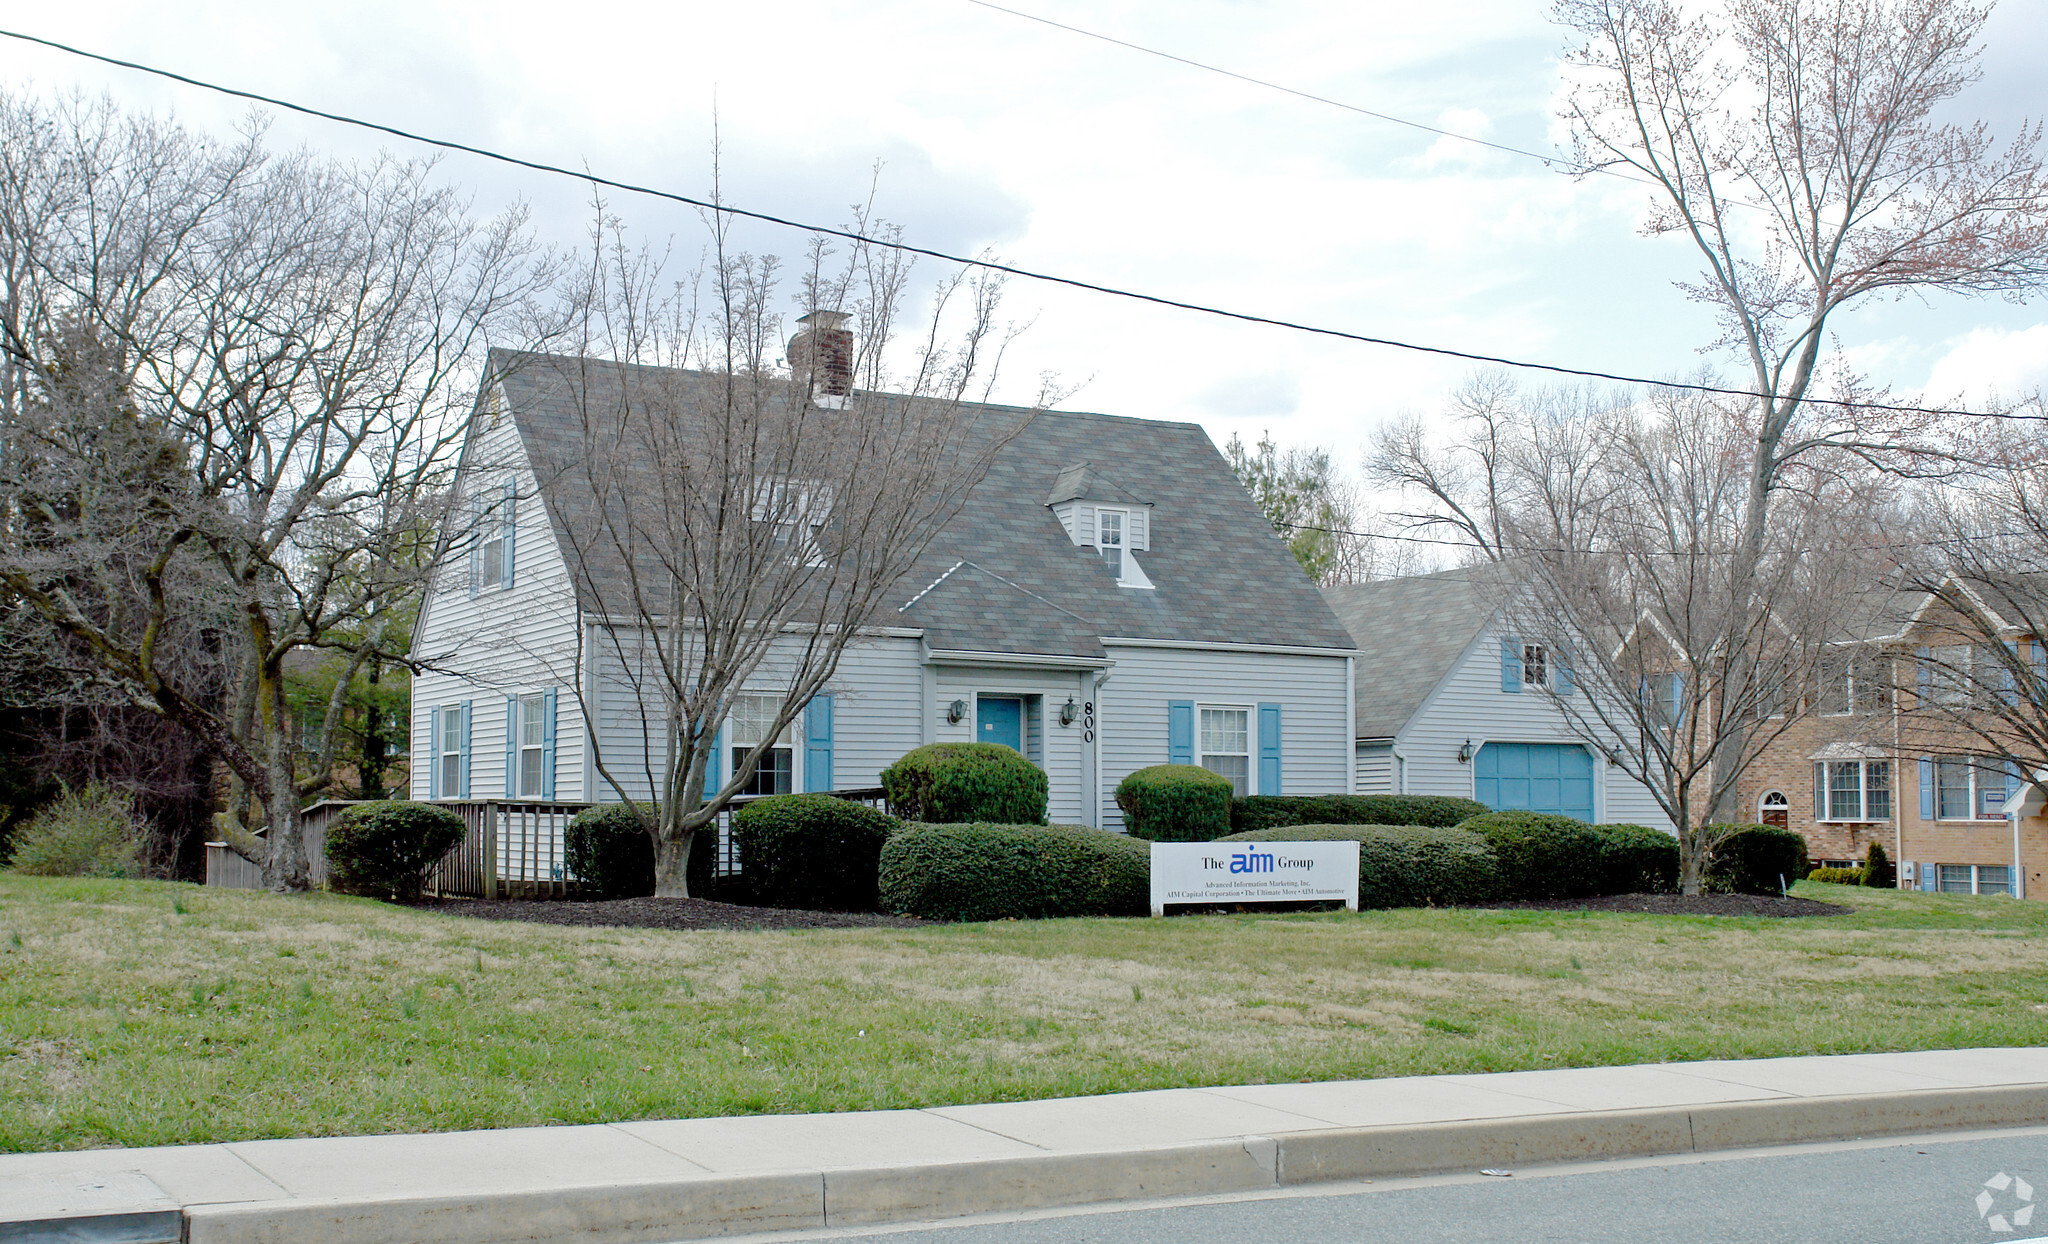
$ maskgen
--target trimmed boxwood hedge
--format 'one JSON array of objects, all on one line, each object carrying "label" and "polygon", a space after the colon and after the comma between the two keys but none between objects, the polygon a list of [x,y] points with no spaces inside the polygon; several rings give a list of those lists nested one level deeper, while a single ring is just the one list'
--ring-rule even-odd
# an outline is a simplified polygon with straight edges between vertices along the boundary
[{"label": "trimmed boxwood hedge", "polygon": [[1231,832],[1232,784],[1227,778],[1199,766],[1168,764],[1139,769],[1126,776],[1117,787],[1114,798],[1124,817],[1125,828],[1132,836],[1154,841],[1207,842]]},{"label": "trimmed boxwood hedge", "polygon": [[884,843],[899,824],[894,818],[872,807],[819,793],[772,796],[745,804],[732,817],[732,833],[752,901],[763,906],[809,910],[872,911],[877,909],[879,856]]},{"label": "trimmed boxwood hedge", "polygon": [[1603,893],[1611,883],[1609,839],[1589,824],[1566,816],[1515,810],[1490,812],[1467,819],[1458,827],[1486,837],[1499,863],[1503,898],[1521,900],[1585,897]]},{"label": "trimmed boxwood hedge", "polygon": [[[655,861],[652,839],[636,815],[624,805],[605,805],[586,809],[571,819],[565,835],[565,865],[569,874],[580,882],[585,898],[616,899],[644,897],[655,893]],[[712,854],[711,835],[706,832],[694,845],[689,881],[692,893],[702,895],[698,880],[697,857],[704,859],[702,875],[708,882]]]},{"label": "trimmed boxwood hedge", "polygon": [[1295,825],[1231,835],[1221,841],[1356,841],[1360,843],[1360,903],[1361,909],[1432,905],[1436,906],[1484,903],[1500,896],[1500,870],[1488,840],[1480,834],[1456,828],[1429,826],[1346,825]]},{"label": "trimmed boxwood hedge", "polygon": [[879,774],[893,813],[906,820],[930,823],[970,823],[1039,824],[1046,819],[1048,788],[1046,773],[1009,746],[986,743],[946,743],[926,745],[908,752]]},{"label": "trimmed boxwood hedge", "polygon": [[428,870],[465,837],[465,825],[459,813],[430,803],[391,800],[357,804],[344,811],[327,833],[325,847],[330,887],[341,892],[408,902],[419,897]]},{"label": "trimmed boxwood hedge", "polygon": [[1731,826],[1707,826],[1707,830],[1732,830],[1715,848],[1706,873],[1706,888],[1714,891],[1774,895],[1781,893],[1781,878],[1787,886],[1811,872],[1805,839],[1797,831],[1760,824],[1746,824]]},{"label": "trimmed boxwood hedge", "polygon": [[1861,886],[1865,884],[1865,870],[1860,867],[1848,868],[1828,867],[1812,868],[1805,880],[1842,885]]},{"label": "trimmed boxwood hedge", "polygon": [[966,824],[905,824],[882,848],[879,861],[879,897],[882,910],[934,920],[969,921],[1063,917],[1145,915],[1149,910],[1149,843],[1121,834],[1080,826],[970,823]]},{"label": "trimmed boxwood hedge", "polygon": [[1592,826],[1606,841],[1607,874],[1602,893],[1671,893],[1676,891],[1679,871],[1679,847],[1674,835],[1649,827],[1623,823]]},{"label": "trimmed boxwood hedge", "polygon": [[1316,795],[1312,796],[1250,796],[1232,801],[1230,820],[1233,834],[1298,825],[1371,824],[1434,827],[1451,827],[1490,810],[1483,804],[1460,797],[1416,795]]}]

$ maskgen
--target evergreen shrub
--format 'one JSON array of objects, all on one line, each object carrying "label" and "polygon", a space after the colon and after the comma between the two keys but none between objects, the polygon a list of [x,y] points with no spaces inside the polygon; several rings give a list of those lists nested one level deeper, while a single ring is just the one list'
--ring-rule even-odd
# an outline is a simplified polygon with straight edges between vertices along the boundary
[{"label": "evergreen shrub", "polygon": [[1596,825],[1592,828],[1604,838],[1607,861],[1606,876],[1601,892],[1614,894],[1635,893],[1672,893],[1678,889],[1679,849],[1676,838],[1671,834],[1646,826],[1621,823]]},{"label": "evergreen shrub", "polygon": [[771,796],[748,803],[733,814],[731,828],[751,901],[764,906],[807,910],[870,911],[877,910],[879,858],[883,845],[899,823],[893,817],[871,807],[822,793]]},{"label": "evergreen shrub", "polygon": [[1714,850],[1705,875],[1706,888],[1713,891],[1773,895],[1781,893],[1781,884],[1788,885],[1811,872],[1805,839],[1793,830],[1758,824],[1707,826],[1708,831],[1729,831]]},{"label": "evergreen shrub", "polygon": [[1359,841],[1360,909],[1479,904],[1501,897],[1500,869],[1487,837],[1469,831],[1447,827],[1340,824],[1291,826],[1232,834],[1221,842]]},{"label": "evergreen shrub", "polygon": [[1863,876],[1861,884],[1868,887],[1881,888],[1896,888],[1896,868],[1881,844],[1873,840],[1868,844],[1865,861],[1862,870]]},{"label": "evergreen shrub", "polygon": [[1489,812],[1469,818],[1457,827],[1484,836],[1491,846],[1499,866],[1503,899],[1534,900],[1586,897],[1607,892],[1614,879],[1609,837],[1585,822],[1559,815],[1514,810]]},{"label": "evergreen shrub", "polygon": [[877,873],[880,909],[926,919],[952,921],[1143,915],[1149,912],[1149,843],[1125,835],[1082,826],[978,823],[905,824],[882,846]]},{"label": "evergreen shrub", "polygon": [[[655,893],[656,882],[653,840],[636,814],[625,805],[604,805],[580,811],[569,823],[565,836],[565,863],[568,873],[582,885],[582,897],[601,900],[646,897]],[[711,858],[715,853],[715,832],[709,828],[700,832],[693,848],[689,880],[691,894],[703,895],[698,882],[698,859],[703,861],[702,876],[709,881]]]},{"label": "evergreen shrub", "polygon": [[879,775],[893,813],[906,820],[928,823],[972,823],[1037,824],[1045,822],[1048,793],[1046,773],[1013,749],[1001,744],[979,743],[929,744],[906,753]]},{"label": "evergreen shrub", "polygon": [[330,886],[337,891],[401,901],[417,900],[432,866],[464,839],[465,824],[456,812],[433,804],[393,800],[355,804],[342,813],[328,832],[326,844]]},{"label": "evergreen shrub", "polygon": [[1139,769],[1126,776],[1116,788],[1115,799],[1124,816],[1125,827],[1132,836],[1153,841],[1200,842],[1213,840],[1231,832],[1232,783],[1226,778],[1200,766],[1168,764]]},{"label": "evergreen shrub", "polygon": [[1821,867],[1812,869],[1806,876],[1806,880],[1832,884],[1860,886],[1865,884],[1865,869],[1860,867],[1851,868]]},{"label": "evergreen shrub", "polygon": [[1244,833],[1296,825],[1366,824],[1451,827],[1490,810],[1483,804],[1459,797],[1418,795],[1331,795],[1241,797],[1231,802],[1231,832]]}]

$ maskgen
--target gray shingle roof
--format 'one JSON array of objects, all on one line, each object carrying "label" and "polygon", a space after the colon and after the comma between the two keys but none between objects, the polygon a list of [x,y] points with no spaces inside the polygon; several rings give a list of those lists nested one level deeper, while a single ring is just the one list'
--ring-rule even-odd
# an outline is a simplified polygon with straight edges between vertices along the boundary
[{"label": "gray shingle roof", "polygon": [[1502,604],[1509,571],[1499,566],[1483,565],[1431,574],[1324,588],[1323,593],[1360,648],[1355,687],[1356,737],[1363,739],[1391,738],[1403,728]]},{"label": "gray shingle roof", "polygon": [[[1351,637],[1258,510],[1203,430],[1194,424],[968,403],[958,413],[992,438],[1024,421],[1020,432],[996,453],[990,471],[892,595],[897,605],[880,624],[925,628],[933,648],[1101,657],[1103,637],[1351,648]],[[662,385],[688,403],[711,397],[721,380],[711,375],[543,357],[502,355],[497,358],[511,416],[535,465],[544,502],[558,532],[572,524],[587,532],[602,523],[602,509],[572,464],[582,451],[579,386]],[[1095,550],[1074,545],[1044,498],[1076,483],[1116,488],[1119,497],[1153,500],[1149,549],[1130,553],[1156,586],[1151,590],[1120,587]],[[586,609],[626,580],[621,558],[616,567],[595,566],[594,586],[577,585]]]}]

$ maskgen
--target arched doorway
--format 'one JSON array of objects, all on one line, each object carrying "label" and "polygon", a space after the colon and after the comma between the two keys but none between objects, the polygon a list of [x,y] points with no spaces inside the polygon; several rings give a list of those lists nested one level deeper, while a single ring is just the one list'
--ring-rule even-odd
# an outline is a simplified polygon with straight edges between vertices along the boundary
[{"label": "arched doorway", "polygon": [[1789,827],[1789,801],[1781,791],[1771,791],[1763,795],[1759,805],[1759,819],[1763,824],[1783,829]]}]

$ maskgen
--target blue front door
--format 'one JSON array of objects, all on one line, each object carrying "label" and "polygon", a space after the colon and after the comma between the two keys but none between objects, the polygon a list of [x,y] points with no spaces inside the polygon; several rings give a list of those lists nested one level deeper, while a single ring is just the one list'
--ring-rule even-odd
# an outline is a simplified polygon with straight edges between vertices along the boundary
[{"label": "blue front door", "polygon": [[977,704],[978,725],[977,742],[1002,744],[1020,752],[1022,747],[1023,704],[1020,698],[994,697],[979,697]]},{"label": "blue front door", "polygon": [[1564,815],[1589,822],[1595,817],[1592,757],[1584,747],[1573,744],[1488,743],[1480,749],[1474,763],[1475,799],[1496,810],[1527,810]]}]

